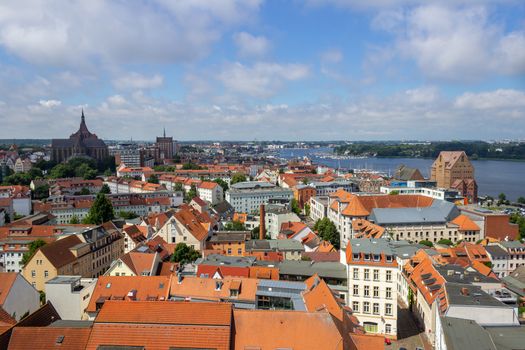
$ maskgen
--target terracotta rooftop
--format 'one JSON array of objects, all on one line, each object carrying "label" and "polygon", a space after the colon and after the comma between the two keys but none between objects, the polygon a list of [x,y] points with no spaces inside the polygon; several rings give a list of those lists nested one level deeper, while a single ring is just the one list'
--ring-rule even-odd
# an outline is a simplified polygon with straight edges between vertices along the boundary
[{"label": "terracotta rooftop", "polygon": [[9,344],[9,349],[16,350],[48,350],[53,349],[72,350],[85,349],[91,332],[91,328],[76,328],[70,327],[66,328],[52,327],[15,327],[12,332]]},{"label": "terracotta rooftop", "polygon": [[234,300],[242,300],[254,302],[256,298],[256,294],[258,282],[257,279],[233,277],[229,276],[225,276],[220,282],[223,282],[219,290],[216,284],[217,280],[211,278],[185,277],[179,285],[177,277],[173,277],[171,281],[170,295],[185,298],[189,297],[193,298],[209,300],[229,300],[231,297],[230,290],[233,284],[234,288],[240,280],[241,284],[240,290],[237,297],[236,295]]},{"label": "terracotta rooftop", "polygon": [[451,222],[459,226],[459,230],[464,231],[479,231],[480,229],[478,225],[470,219],[467,215],[462,214],[458,216]]},{"label": "terracotta rooftop", "polygon": [[18,273],[12,272],[0,272],[0,307],[4,304],[7,297],[18,275]]},{"label": "terracotta rooftop", "polygon": [[191,233],[196,239],[200,241],[206,238],[208,234],[208,231],[199,220],[199,219],[189,208],[184,208],[180,210],[175,214],[175,219]]},{"label": "terracotta rooftop", "polygon": [[[151,272],[156,255],[157,254],[139,252],[135,251],[132,251],[120,257],[120,260],[134,272],[138,276],[142,275],[143,272],[147,271],[148,273]],[[156,270],[151,273],[155,274]]]},{"label": "terracotta rooftop", "polygon": [[137,301],[141,301],[150,299],[159,300],[167,300],[169,296],[169,292],[170,276],[100,276],[91,297],[90,301],[86,310],[88,312],[95,312],[97,309],[97,302],[104,304],[106,300],[123,299],[127,299],[129,295]]},{"label": "terracotta rooftop", "polygon": [[81,239],[76,235],[70,235],[64,238],[45,245],[40,248],[39,249],[49,261],[55,268],[59,268],[73,262],[77,259],[70,249],[76,245],[82,243]]}]

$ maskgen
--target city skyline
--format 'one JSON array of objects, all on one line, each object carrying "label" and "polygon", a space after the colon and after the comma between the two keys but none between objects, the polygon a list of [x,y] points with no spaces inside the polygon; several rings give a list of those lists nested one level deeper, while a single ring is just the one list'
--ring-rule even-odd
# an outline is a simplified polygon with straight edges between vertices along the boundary
[{"label": "city skyline", "polygon": [[282,140],[286,141],[385,140],[468,140],[521,139],[525,125],[525,39],[524,4],[517,1],[369,1],[366,5],[350,0],[287,2],[223,0],[210,4],[200,1],[173,2],[157,0],[124,5],[118,2],[73,2],[57,5],[33,0],[0,6],[0,139],[40,138],[47,139],[67,136],[76,128],[83,107],[90,130],[105,140],[154,140],[164,130],[178,140]]}]

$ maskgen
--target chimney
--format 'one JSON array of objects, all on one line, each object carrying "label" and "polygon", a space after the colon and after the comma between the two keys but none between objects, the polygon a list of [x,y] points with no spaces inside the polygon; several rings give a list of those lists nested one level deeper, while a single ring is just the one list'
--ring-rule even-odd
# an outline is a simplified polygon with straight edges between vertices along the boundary
[{"label": "chimney", "polygon": [[265,231],[266,233],[265,224],[265,206],[266,205],[262,204],[260,206],[260,216],[259,235],[259,239],[261,239],[261,240],[265,239]]}]

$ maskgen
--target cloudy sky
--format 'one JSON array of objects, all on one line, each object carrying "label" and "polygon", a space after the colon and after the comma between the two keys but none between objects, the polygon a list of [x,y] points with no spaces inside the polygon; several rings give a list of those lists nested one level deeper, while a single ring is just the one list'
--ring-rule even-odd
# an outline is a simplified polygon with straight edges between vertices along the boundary
[{"label": "cloudy sky", "polygon": [[525,2],[508,0],[214,0],[58,1],[36,0],[0,1],[0,138],[41,138],[64,137],[75,131],[83,107],[91,130],[106,139],[152,139],[165,128],[178,140],[293,140],[480,139],[525,138]]}]

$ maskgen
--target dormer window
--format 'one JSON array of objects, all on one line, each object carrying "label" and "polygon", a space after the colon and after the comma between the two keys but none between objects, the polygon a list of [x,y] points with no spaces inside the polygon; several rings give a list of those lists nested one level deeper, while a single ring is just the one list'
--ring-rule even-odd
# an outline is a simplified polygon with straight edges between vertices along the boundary
[{"label": "dormer window", "polygon": [[370,259],[370,254],[364,254],[364,259],[365,261],[369,261]]},{"label": "dormer window", "polygon": [[388,262],[392,262],[393,261],[393,257],[389,255],[386,255],[386,261]]},{"label": "dormer window", "polygon": [[380,261],[380,255],[376,254],[373,255],[373,260],[377,262]]},{"label": "dormer window", "polygon": [[360,254],[356,253],[354,253],[353,256],[353,260],[355,261],[359,261],[360,258]]}]

